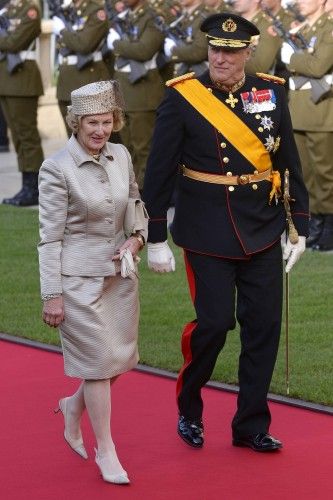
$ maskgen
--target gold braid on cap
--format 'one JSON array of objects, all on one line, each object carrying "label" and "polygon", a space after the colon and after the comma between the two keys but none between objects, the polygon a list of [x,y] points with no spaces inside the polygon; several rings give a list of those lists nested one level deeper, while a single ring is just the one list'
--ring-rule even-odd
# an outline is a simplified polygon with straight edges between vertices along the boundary
[{"label": "gold braid on cap", "polygon": [[229,39],[224,38],[214,37],[210,35],[205,35],[208,39],[209,45],[220,47],[242,48],[248,46],[251,42],[251,40],[247,40]]}]

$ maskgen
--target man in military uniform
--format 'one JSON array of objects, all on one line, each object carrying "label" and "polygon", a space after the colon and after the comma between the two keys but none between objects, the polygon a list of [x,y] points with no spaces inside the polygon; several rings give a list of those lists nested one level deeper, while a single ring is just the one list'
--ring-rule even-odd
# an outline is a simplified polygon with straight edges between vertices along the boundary
[{"label": "man in military uniform", "polygon": [[224,12],[229,10],[229,6],[222,0],[204,0],[204,4],[210,9],[211,13],[219,13]]},{"label": "man in military uniform", "polygon": [[40,11],[37,1],[10,0],[3,13],[10,25],[0,38],[0,51],[2,55],[0,59],[0,101],[7,123],[10,128],[13,142],[17,156],[18,166],[22,174],[22,188],[14,197],[4,199],[2,203],[18,206],[34,205],[38,203],[38,172],[43,159],[43,154],[40,137],[37,126],[37,115],[38,99],[43,93],[41,77],[36,61],[36,38],[40,35],[41,27]]},{"label": "man in military uniform", "polygon": [[174,37],[166,37],[164,44],[164,53],[175,64],[174,69],[174,76],[183,74],[190,71],[194,71],[197,76],[203,73],[207,68],[207,42],[205,36],[200,30],[200,26],[203,20],[210,14],[210,10],[203,4],[202,0],[179,0],[183,8],[181,15],[177,19],[177,28],[180,35],[177,41]]},{"label": "man in military uniform", "polygon": [[59,52],[58,60],[59,64],[59,74],[57,84],[57,96],[59,107],[67,129],[68,136],[71,136],[71,131],[67,125],[65,118],[67,113],[67,108],[70,104],[70,95],[73,90],[87,84],[97,81],[104,81],[110,78],[108,69],[103,59],[101,50],[106,36],[108,32],[108,23],[103,0],[76,0],[73,2],[73,10],[75,22],[74,24],[64,22],[63,16],[53,16],[53,31],[57,35]]},{"label": "man in military uniform", "polygon": [[324,10],[324,0],[298,0],[299,12],[306,17],[306,23],[301,27],[300,32],[307,42],[307,49],[295,52],[290,45],[284,43],[281,53],[282,59],[292,73],[290,80],[290,109],[297,146],[300,154],[304,177],[309,192],[311,217],[310,226],[310,234],[306,245],[320,251],[333,251],[333,97],[333,23]]},{"label": "man in military uniform", "polygon": [[155,122],[156,110],[163,96],[164,85],[156,63],[157,54],[163,43],[163,35],[155,25],[150,8],[145,0],[124,0],[126,10],[119,15],[108,35],[108,47],[115,52],[115,77],[120,83],[125,100],[126,118],[126,126],[119,132],[123,143],[128,148],[132,156],[133,164],[139,188],[142,189],[146,163],[150,148],[152,134]]},{"label": "man in military uniform", "polygon": [[233,4],[233,11],[254,23],[260,32],[260,37],[254,37],[252,45],[253,51],[252,56],[246,65],[246,72],[253,75],[259,72],[274,74],[281,77],[285,77],[286,73],[279,60],[279,54],[282,44],[282,40],[274,28],[274,20],[277,24],[281,23],[283,29],[288,30],[291,24],[292,18],[281,6],[281,0],[236,0]]},{"label": "man in military uniform", "polygon": [[[281,325],[282,303],[282,243],[288,273],[305,248],[305,240],[308,230],[308,199],[301,173],[301,167],[293,135],[284,88],[268,75],[262,78],[245,75],[244,68],[251,51],[251,37],[259,34],[257,28],[247,20],[233,14],[214,14],[203,22],[201,28],[208,38],[209,70],[196,80],[191,73],[172,80],[159,110],[145,179],[144,198],[149,215],[148,266],[156,272],[169,272],[175,269],[173,256],[167,242],[167,211],[176,181],[178,188],[171,232],[175,243],[184,249],[189,286],[197,317],[185,326],[182,339],[183,366],[177,380],[177,399],[179,411],[178,434],[190,446],[201,448],[204,442],[202,417],[203,407],[201,389],[211,376],[218,356],[225,343],[227,332],[235,327],[235,314],[240,325],[241,351],[239,362],[239,386],[238,407],[232,423],[233,445],[249,447],[256,451],[272,451],[282,448],[282,443],[268,434],[271,418],[267,402],[267,395],[277,354]],[[290,209],[299,237],[293,243],[284,236],[286,229],[286,215],[280,195],[285,169],[289,169],[291,205]]]}]

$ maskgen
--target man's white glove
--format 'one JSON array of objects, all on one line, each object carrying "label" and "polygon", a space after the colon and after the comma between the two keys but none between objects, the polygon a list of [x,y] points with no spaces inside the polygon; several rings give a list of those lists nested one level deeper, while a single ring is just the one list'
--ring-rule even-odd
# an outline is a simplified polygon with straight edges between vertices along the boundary
[{"label": "man's white glove", "polygon": [[285,64],[289,64],[290,62],[291,57],[294,53],[295,52],[293,48],[289,43],[285,42],[283,42],[281,49],[281,59]]},{"label": "man's white glove", "polygon": [[290,243],[289,237],[286,241],[286,233],[284,232],[281,236],[281,244],[283,255],[283,260],[287,261],[286,263],[285,272],[288,273],[299,259],[305,250],[306,246],[306,236],[298,236],[298,242],[294,244]]},{"label": "man's white glove", "polygon": [[107,37],[107,45],[108,49],[113,50],[114,48],[114,42],[118,40],[121,38],[119,34],[114,28],[110,28],[109,33]]},{"label": "man's white glove", "polygon": [[58,36],[62,30],[66,28],[65,24],[63,20],[57,16],[54,16],[52,19],[53,24],[52,25],[52,30],[55,35]]},{"label": "man's white glove", "polygon": [[171,57],[172,53],[174,47],[176,47],[176,43],[173,39],[166,37],[164,43],[164,53],[167,57]]},{"label": "man's white glove", "polygon": [[175,271],[175,260],[172,252],[166,240],[165,242],[153,243],[147,243],[148,267],[153,271],[162,273],[167,272]]}]

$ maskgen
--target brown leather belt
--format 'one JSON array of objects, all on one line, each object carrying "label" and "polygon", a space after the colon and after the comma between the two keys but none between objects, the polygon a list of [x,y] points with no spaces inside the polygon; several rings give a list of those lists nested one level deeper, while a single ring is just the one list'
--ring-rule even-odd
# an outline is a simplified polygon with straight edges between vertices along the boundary
[{"label": "brown leather belt", "polygon": [[194,180],[210,183],[216,184],[229,185],[246,185],[246,184],[259,182],[265,180],[271,181],[271,171],[272,170],[268,169],[263,172],[259,173],[238,175],[237,176],[226,174],[228,175],[213,174],[202,172],[196,171],[188,168],[184,165],[182,165],[182,171],[183,175]]}]

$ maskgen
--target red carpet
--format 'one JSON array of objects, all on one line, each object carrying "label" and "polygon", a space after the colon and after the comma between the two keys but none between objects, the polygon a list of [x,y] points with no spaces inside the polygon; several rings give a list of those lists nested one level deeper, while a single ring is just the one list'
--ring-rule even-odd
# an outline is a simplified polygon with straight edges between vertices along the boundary
[{"label": "red carpet", "polygon": [[175,381],[134,371],[121,377],[113,388],[113,405],[112,428],[119,456],[131,479],[131,486],[115,486],[103,482],[93,461],[93,436],[87,417],[83,422],[83,432],[87,449],[90,456],[88,461],[83,460],[70,450],[62,438],[63,417],[52,413],[60,397],[70,394],[77,384],[63,375],[62,355],[6,342],[0,341],[1,362],[0,497],[5,500],[101,500],[105,499],[176,500],[282,500],[333,499],[333,420],[332,416],[272,403],[273,425],[270,431],[284,442],[285,447],[281,452],[266,455],[231,446],[230,425],[236,402],[235,395],[211,389],[204,389],[206,438],[205,447],[201,450],[191,449],[178,438],[176,430]]}]

